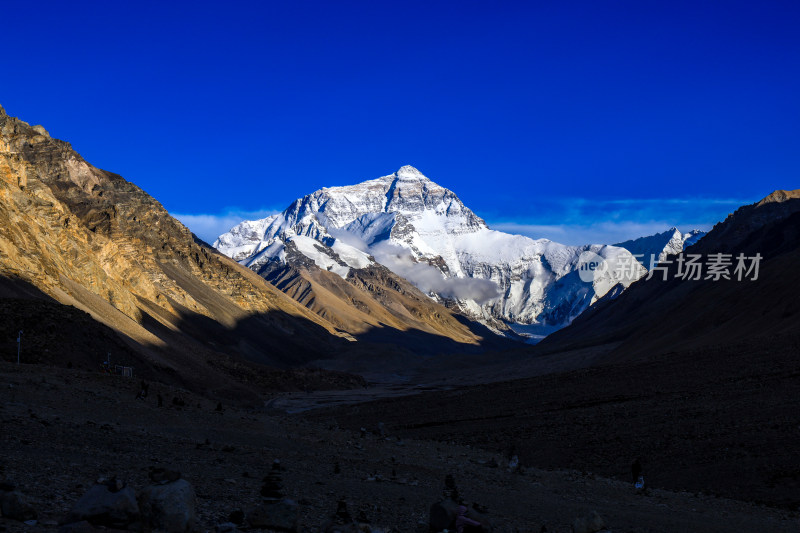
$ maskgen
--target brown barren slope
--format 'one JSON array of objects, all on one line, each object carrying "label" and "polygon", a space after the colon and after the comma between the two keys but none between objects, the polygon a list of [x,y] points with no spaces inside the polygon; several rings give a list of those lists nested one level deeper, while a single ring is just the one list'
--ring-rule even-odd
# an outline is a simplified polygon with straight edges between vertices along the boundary
[{"label": "brown barren slope", "polygon": [[225,376],[214,369],[228,364],[230,357],[257,365],[292,365],[332,356],[347,343],[332,325],[286,296],[254,273],[216,252],[200,241],[147,193],[116,175],[90,166],[65,142],[52,139],[41,126],[32,127],[0,110],[0,276],[34,287],[59,303],[77,307],[120,333],[127,344],[140,356],[140,366],[156,368],[202,387],[231,387]]}]

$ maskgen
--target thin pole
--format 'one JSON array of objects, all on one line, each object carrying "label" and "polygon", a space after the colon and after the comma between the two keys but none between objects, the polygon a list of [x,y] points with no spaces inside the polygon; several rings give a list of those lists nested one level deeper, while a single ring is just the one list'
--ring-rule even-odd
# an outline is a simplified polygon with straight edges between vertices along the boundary
[{"label": "thin pole", "polygon": [[18,340],[17,338],[18,348],[18,352],[17,365],[21,364],[20,363],[21,340],[21,337],[23,332],[21,329],[18,334]]}]

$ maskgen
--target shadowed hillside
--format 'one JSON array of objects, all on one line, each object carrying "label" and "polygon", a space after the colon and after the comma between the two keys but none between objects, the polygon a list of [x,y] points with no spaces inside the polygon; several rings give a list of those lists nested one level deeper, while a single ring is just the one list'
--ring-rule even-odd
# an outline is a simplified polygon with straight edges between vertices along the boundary
[{"label": "shadowed hillside", "polygon": [[119,176],[90,166],[65,142],[52,139],[44,129],[8,116],[0,110],[0,274],[14,281],[16,293],[38,291],[38,308],[56,309],[54,302],[75,307],[118,333],[122,342],[139,355],[139,367],[205,387],[214,380],[216,370],[207,361],[231,357],[261,365],[288,366],[331,357],[350,343],[329,323],[302,307],[249,270],[228,259],[195,238],[187,228],[170,216],[156,200]]}]

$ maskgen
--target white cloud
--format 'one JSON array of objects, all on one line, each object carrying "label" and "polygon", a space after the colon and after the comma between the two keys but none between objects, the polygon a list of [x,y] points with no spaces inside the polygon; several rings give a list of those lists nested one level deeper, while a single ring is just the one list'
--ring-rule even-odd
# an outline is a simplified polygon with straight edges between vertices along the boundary
[{"label": "white cloud", "polygon": [[740,206],[752,203],[754,199],[718,198],[657,198],[635,199],[629,198],[607,199],[591,199],[578,197],[553,199],[532,198],[528,206],[531,216],[518,216],[507,218],[501,214],[487,217],[487,222],[492,229],[528,236],[535,239],[545,238],[568,245],[599,244],[611,244],[663,232],[675,226],[685,232],[695,229],[706,231]]},{"label": "white cloud", "polygon": [[524,235],[536,239],[544,238],[567,245],[604,244],[612,244],[664,232],[674,226],[685,232],[694,229],[705,231],[710,230],[712,224],[694,223],[686,223],[662,221],[639,222],[633,221],[615,221],[592,224],[560,224],[550,225],[528,224],[513,222],[489,223],[490,228],[508,233]]},{"label": "white cloud", "polygon": [[182,214],[172,213],[172,216],[179,220],[185,225],[196,235],[211,245],[216,240],[219,235],[225,233],[238,224],[245,220],[257,220],[280,212],[279,210],[269,209],[265,209],[253,211],[247,211],[230,209],[220,214]]},{"label": "white cloud", "polygon": [[375,244],[369,248],[369,252],[374,256],[376,260],[400,276],[410,281],[425,293],[433,292],[447,298],[466,299],[471,299],[482,305],[500,296],[500,290],[496,283],[490,280],[474,278],[445,278],[437,268],[425,263],[415,262],[408,250],[398,245],[384,241]]}]

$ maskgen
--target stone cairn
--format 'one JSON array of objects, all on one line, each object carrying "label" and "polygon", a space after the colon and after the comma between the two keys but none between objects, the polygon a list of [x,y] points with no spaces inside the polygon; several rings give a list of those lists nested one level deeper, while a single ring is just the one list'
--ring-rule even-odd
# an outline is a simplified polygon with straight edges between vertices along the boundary
[{"label": "stone cairn", "polygon": [[445,480],[445,486],[443,490],[443,496],[446,500],[450,500],[457,503],[460,502],[460,496],[457,488],[455,482],[454,478],[452,474],[447,474]]},{"label": "stone cairn", "polygon": [[283,489],[280,460],[275,459],[270,470],[263,480],[263,484],[261,490],[261,495],[263,498],[265,503],[270,503],[282,500],[284,496]]}]

